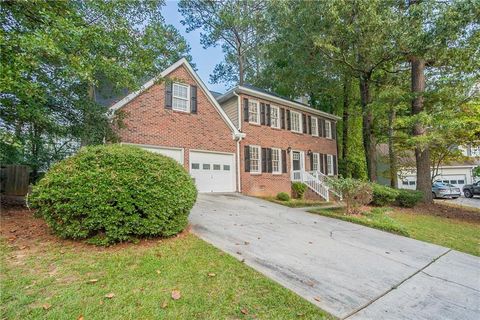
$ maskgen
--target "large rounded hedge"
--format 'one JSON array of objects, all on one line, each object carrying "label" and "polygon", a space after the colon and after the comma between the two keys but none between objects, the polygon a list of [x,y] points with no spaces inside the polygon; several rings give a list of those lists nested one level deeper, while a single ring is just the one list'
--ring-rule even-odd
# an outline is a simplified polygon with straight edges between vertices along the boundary
[{"label": "large rounded hedge", "polygon": [[193,180],[182,166],[170,158],[131,146],[119,145],[84,147],[77,154],[54,165],[33,189],[28,201],[33,208],[37,208],[37,215],[42,216],[55,233],[63,238],[82,239],[89,238],[90,242],[100,244],[110,244],[115,242],[131,240],[139,237],[170,236],[178,233],[186,227],[188,215],[196,200],[197,193]]}]

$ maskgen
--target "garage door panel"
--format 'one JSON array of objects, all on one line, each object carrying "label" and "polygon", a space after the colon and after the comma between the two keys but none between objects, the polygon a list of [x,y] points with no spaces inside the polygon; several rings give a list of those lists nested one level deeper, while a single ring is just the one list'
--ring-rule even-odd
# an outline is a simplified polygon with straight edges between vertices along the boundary
[{"label": "garage door panel", "polygon": [[226,154],[194,151],[190,151],[190,172],[195,181],[199,192],[235,192],[235,185],[234,156],[233,154]]}]

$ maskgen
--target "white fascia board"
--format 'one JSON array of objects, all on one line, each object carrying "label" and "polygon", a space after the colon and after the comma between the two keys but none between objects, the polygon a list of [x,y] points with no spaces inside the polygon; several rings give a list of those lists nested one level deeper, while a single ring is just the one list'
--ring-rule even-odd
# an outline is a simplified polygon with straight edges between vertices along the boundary
[{"label": "white fascia board", "polygon": [[118,110],[134,99],[138,96],[143,92],[152,86],[159,80],[165,77],[173,71],[182,65],[186,65],[185,66],[194,79],[200,86],[207,96],[207,97],[216,109],[217,111],[232,131],[233,135],[233,139],[237,139],[245,137],[244,133],[239,132],[230,119],[223,110],[217,101],[197,74],[186,59],[182,58],[163,71],[159,76],[153,78],[147,82],[138,90],[128,95],[124,98],[113,105],[109,109],[109,115],[112,115]]},{"label": "white fascia board", "polygon": [[272,95],[261,92],[248,88],[241,86],[237,86],[216,99],[219,101],[224,101],[228,99],[232,96],[234,91],[238,93],[243,93],[247,94],[275,102],[281,104],[290,106],[298,110],[310,113],[337,121],[342,119],[335,115],[312,108],[306,106],[302,104],[291,101]]}]

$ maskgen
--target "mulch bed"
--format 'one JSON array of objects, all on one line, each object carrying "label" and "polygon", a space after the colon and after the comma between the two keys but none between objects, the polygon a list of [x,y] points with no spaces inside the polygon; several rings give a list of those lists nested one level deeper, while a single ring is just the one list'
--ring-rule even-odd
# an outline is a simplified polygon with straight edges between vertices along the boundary
[{"label": "mulch bed", "polygon": [[463,220],[470,222],[476,222],[480,223],[480,211],[473,209],[469,209],[465,207],[455,207],[450,205],[444,204],[435,203],[433,204],[422,204],[418,205],[414,208],[398,208],[398,211],[411,214],[419,214],[417,213],[425,214],[453,219]]},{"label": "mulch bed", "polygon": [[16,199],[1,197],[0,233],[0,237],[5,238],[9,246],[15,250],[36,249],[41,249],[51,245],[55,245],[87,250],[106,251],[104,250],[113,251],[120,250],[127,247],[133,246],[141,248],[154,246],[160,242],[169,241],[186,236],[190,231],[190,226],[181,233],[174,237],[170,238],[162,238],[142,239],[135,243],[124,242],[108,247],[101,247],[89,244],[84,241],[65,240],[58,237],[51,233],[47,225],[43,219],[34,217],[34,210],[28,209],[22,199]]}]

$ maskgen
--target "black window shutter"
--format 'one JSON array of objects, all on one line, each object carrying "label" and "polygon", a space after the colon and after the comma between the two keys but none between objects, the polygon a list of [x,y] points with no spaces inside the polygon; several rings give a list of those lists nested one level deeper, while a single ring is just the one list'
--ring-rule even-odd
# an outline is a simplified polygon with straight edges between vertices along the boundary
[{"label": "black window shutter", "polygon": [[307,119],[308,125],[307,124],[308,132],[306,133],[311,134],[312,132],[312,120],[310,114]]},{"label": "black window shutter", "polygon": [[272,149],[268,148],[267,151],[267,172],[270,173],[272,172]]},{"label": "black window shutter", "polygon": [[250,150],[248,145],[247,144],[244,148],[244,152],[245,166],[245,172],[250,172]]},{"label": "black window shutter", "polygon": [[307,118],[306,114],[302,114],[302,119],[303,133],[307,133]]},{"label": "black window shutter", "polygon": [[336,140],[336,124],[337,123],[333,122],[331,124],[332,135],[332,139]]},{"label": "black window shutter", "polygon": [[324,160],[323,162],[324,158],[324,154],[320,154],[320,172],[324,174],[325,173],[324,168]]},{"label": "black window shutter", "polygon": [[310,156],[310,170],[313,171],[313,167],[314,161],[313,153],[311,153]]},{"label": "black window shutter", "polygon": [[323,137],[326,137],[326,124],[325,119],[322,119],[323,134]]},{"label": "black window shutter", "polygon": [[165,84],[165,109],[172,109],[172,91],[173,83],[170,81],[166,81]]},{"label": "black window shutter", "polygon": [[281,152],[282,156],[282,171],[283,173],[287,173],[287,161],[286,150],[282,150]]},{"label": "black window shutter", "polygon": [[322,119],[318,118],[317,123],[318,127],[318,131],[319,137],[323,137],[323,124]]},{"label": "black window shutter", "polygon": [[249,102],[247,98],[244,98],[244,109],[243,107],[244,115],[244,120],[245,122],[249,122]]},{"label": "black window shutter", "polygon": [[265,125],[265,105],[264,103],[260,103],[260,123],[261,125]]},{"label": "black window shutter", "polygon": [[287,130],[291,130],[290,114],[290,110],[286,110],[286,116],[287,126]]},{"label": "black window shutter", "polygon": [[271,126],[271,108],[270,104],[266,104],[266,125]]},{"label": "black window shutter", "polygon": [[333,171],[334,175],[337,175],[337,156],[335,155],[333,155]]},{"label": "black window shutter", "polygon": [[197,114],[197,87],[192,85],[191,87],[190,85],[190,105],[191,113]]},{"label": "black window shutter", "polygon": [[328,163],[327,159],[328,155],[326,154],[323,155],[324,169],[324,174],[328,175]]},{"label": "black window shutter", "polygon": [[285,109],[283,108],[282,107],[280,112],[281,124],[281,129],[285,129]]},{"label": "black window shutter", "polygon": [[267,149],[265,148],[261,148],[262,162],[262,172],[267,172]]}]

